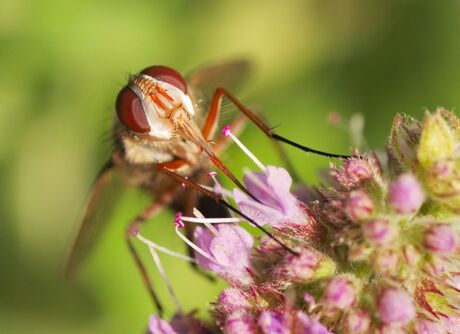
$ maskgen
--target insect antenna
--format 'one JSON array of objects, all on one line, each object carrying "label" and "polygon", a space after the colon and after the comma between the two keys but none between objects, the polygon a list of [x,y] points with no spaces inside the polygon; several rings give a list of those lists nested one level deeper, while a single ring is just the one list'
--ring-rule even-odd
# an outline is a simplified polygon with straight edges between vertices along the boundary
[{"label": "insect antenna", "polygon": [[186,184],[188,188],[197,190],[199,192],[211,198],[231,211],[239,215],[255,226],[257,228],[291,254],[295,255],[299,255],[299,253],[292,249],[284,243],[273,234],[266,229],[255,221],[246,215],[222,198],[222,196],[212,191],[207,189],[196,183],[172,171],[167,169],[163,166],[158,166],[159,170],[168,175],[174,178],[182,184]]}]

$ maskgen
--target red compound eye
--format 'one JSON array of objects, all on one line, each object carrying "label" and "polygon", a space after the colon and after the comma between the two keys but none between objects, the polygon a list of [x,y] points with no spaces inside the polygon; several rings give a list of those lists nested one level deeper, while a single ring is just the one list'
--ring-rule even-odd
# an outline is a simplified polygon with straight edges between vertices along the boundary
[{"label": "red compound eye", "polygon": [[124,87],[120,92],[117,97],[116,102],[116,111],[119,119],[124,126],[128,129],[134,132],[141,133],[146,133],[150,131],[150,127],[143,108],[142,104],[140,100],[134,92],[128,87]]},{"label": "red compound eye", "polygon": [[186,94],[187,94],[187,88],[185,80],[180,73],[173,69],[169,67],[163,66],[153,66],[144,69],[141,73],[149,76],[157,80],[165,82],[170,84],[176,87]]}]

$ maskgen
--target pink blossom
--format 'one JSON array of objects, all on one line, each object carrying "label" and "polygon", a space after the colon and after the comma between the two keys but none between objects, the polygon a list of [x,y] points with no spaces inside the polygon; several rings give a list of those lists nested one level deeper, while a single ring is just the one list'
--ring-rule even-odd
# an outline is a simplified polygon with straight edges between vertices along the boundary
[{"label": "pink blossom", "polygon": [[240,334],[245,333],[250,334],[254,334],[258,332],[256,323],[253,317],[249,314],[244,314],[236,317],[231,317],[225,321],[224,330],[225,334]]},{"label": "pink blossom", "polygon": [[345,210],[349,218],[354,221],[362,221],[370,218],[373,213],[374,209],[374,205],[372,200],[369,195],[365,192],[361,190],[357,190],[349,192],[348,199]]},{"label": "pink blossom", "polygon": [[440,324],[430,320],[426,319],[417,319],[414,325],[414,329],[416,334],[444,334],[445,330],[442,328]]},{"label": "pink blossom", "polygon": [[415,176],[411,174],[403,174],[390,184],[389,189],[389,199],[390,203],[395,210],[400,213],[413,213],[419,210],[425,199],[424,193],[422,189]]},{"label": "pink blossom", "polygon": [[248,271],[250,267],[250,254],[254,241],[252,236],[244,229],[236,225],[221,224],[216,226],[217,235],[214,235],[210,230],[200,227],[196,227],[194,235],[196,244],[209,255],[210,259],[195,251],[195,257],[201,267],[206,271],[211,271],[224,278],[233,284],[248,284],[252,281]]},{"label": "pink blossom", "polygon": [[368,333],[371,323],[371,319],[368,313],[361,309],[355,310],[351,310],[347,312],[343,321],[345,333],[354,334]]},{"label": "pink blossom", "polygon": [[236,312],[243,312],[251,306],[247,297],[240,289],[234,288],[227,288],[220,294],[217,301],[216,308],[219,312],[227,316],[232,314]]},{"label": "pink blossom", "polygon": [[149,319],[149,324],[148,328],[149,334],[178,334],[172,327],[170,324],[159,317],[155,315],[152,315]]},{"label": "pink blossom", "polygon": [[389,324],[406,324],[412,320],[415,316],[415,307],[412,299],[410,295],[406,291],[395,288],[387,288],[382,292],[378,298],[377,303],[378,313],[380,318],[384,323]]},{"label": "pink blossom", "polygon": [[263,311],[259,317],[258,323],[259,327],[264,334],[291,334],[290,330],[288,320],[285,315],[278,313],[271,312],[267,311]]},{"label": "pink blossom", "polygon": [[441,255],[448,255],[456,251],[458,244],[458,238],[456,232],[447,224],[436,224],[430,226],[425,233],[424,242],[426,247],[431,251],[436,254]]},{"label": "pink blossom", "polygon": [[307,281],[313,277],[316,269],[319,264],[320,260],[319,255],[314,251],[307,249],[302,249],[299,255],[288,255],[286,262],[286,265],[282,267],[283,270],[286,275],[283,275],[294,281],[301,282]]},{"label": "pink blossom", "polygon": [[365,238],[369,243],[374,245],[379,246],[385,245],[391,242],[396,236],[396,229],[388,220],[384,219],[376,219],[362,225],[363,233]]},{"label": "pink blossom", "polygon": [[266,172],[253,172],[247,173],[244,177],[244,181],[249,192],[256,197],[258,201],[256,201],[236,188],[233,193],[235,200],[242,212],[261,225],[282,226],[286,224],[293,223],[298,224],[306,221],[305,215],[300,207],[297,199],[290,192],[290,188],[292,184],[292,179],[285,169],[267,165]]},{"label": "pink blossom", "polygon": [[356,292],[352,282],[347,279],[342,277],[338,277],[331,280],[326,287],[323,297],[324,301],[330,309],[344,309],[351,306],[354,302],[356,298]]},{"label": "pink blossom", "polygon": [[296,316],[294,330],[293,334],[334,334],[329,331],[326,327],[317,320],[309,317],[301,311],[297,311]]}]

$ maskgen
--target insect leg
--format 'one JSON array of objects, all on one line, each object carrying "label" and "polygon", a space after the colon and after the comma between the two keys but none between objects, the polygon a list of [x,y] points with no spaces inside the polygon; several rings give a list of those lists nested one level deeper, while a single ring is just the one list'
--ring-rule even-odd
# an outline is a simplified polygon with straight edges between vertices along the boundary
[{"label": "insect leg", "polygon": [[273,130],[260,118],[252,111],[246,107],[234,96],[224,88],[217,88],[212,99],[210,110],[208,114],[208,117],[203,128],[203,133],[207,134],[211,132],[218,116],[223,96],[224,97],[228,98],[241,112],[269,137],[273,139],[290,145],[298,148],[304,151],[332,158],[344,158],[342,159],[357,158],[352,156],[328,153],[307,147],[294,142],[273,132]]},{"label": "insect leg", "polygon": [[157,310],[159,315],[161,316],[163,312],[163,308],[155,291],[152,282],[144,265],[133,243],[132,238],[134,236],[139,232],[142,225],[145,221],[159,213],[161,209],[172,201],[178,187],[175,187],[169,190],[151,204],[132,221],[128,226],[125,233],[125,238],[136,265],[142,277],[144,284],[148,291]]}]

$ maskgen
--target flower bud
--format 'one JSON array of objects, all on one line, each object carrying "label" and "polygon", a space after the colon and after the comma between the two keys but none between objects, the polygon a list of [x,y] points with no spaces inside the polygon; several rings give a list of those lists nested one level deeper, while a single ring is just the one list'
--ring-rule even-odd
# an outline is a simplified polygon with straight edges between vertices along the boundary
[{"label": "flower bud", "polygon": [[354,221],[360,221],[368,219],[373,213],[374,209],[374,205],[369,195],[365,192],[361,190],[356,190],[350,192],[345,210],[349,218]]},{"label": "flower bud", "polygon": [[259,317],[258,323],[259,327],[264,334],[270,334],[274,333],[281,334],[289,334],[290,332],[289,325],[286,318],[283,314],[275,313],[267,311],[263,311]]},{"label": "flower bud", "polygon": [[396,233],[396,229],[388,220],[382,219],[376,219],[370,222],[366,223],[365,222],[362,226],[364,237],[371,245],[379,246],[386,245],[395,239]]},{"label": "flower bud", "polygon": [[410,266],[416,266],[418,262],[420,259],[420,252],[412,245],[407,245],[403,247],[403,254],[405,262]]},{"label": "flower bud", "polygon": [[294,330],[293,333],[300,334],[314,333],[315,334],[333,334],[322,324],[315,318],[311,318],[304,313],[299,310],[296,314]]},{"label": "flower bud", "polygon": [[415,176],[411,174],[404,174],[399,176],[396,180],[391,183],[389,187],[389,201],[391,205],[397,212],[402,213],[413,213],[417,212],[423,203],[425,198],[423,191]]},{"label": "flower bud", "polygon": [[399,264],[399,259],[398,255],[395,251],[391,250],[386,251],[378,252],[374,263],[375,270],[379,273],[383,275],[393,276],[396,272]]},{"label": "flower bud", "polygon": [[240,333],[254,334],[258,332],[256,324],[252,315],[248,314],[243,314],[245,315],[240,315],[236,317],[231,317],[226,320],[224,327],[224,332],[228,334],[242,334]]},{"label": "flower bud", "polygon": [[419,122],[409,116],[403,115],[396,115],[393,121],[390,137],[388,148],[390,159],[406,169],[411,167],[416,157],[416,149],[421,132],[421,127]]},{"label": "flower bud", "polygon": [[348,251],[348,257],[349,261],[355,262],[358,261],[363,261],[367,260],[374,250],[370,247],[368,246],[363,243],[361,244],[351,244]]},{"label": "flower bud", "polygon": [[441,325],[433,321],[426,319],[417,319],[415,322],[414,326],[414,330],[416,334],[444,334],[445,332]]},{"label": "flower bud", "polygon": [[427,113],[424,120],[423,128],[417,153],[418,159],[423,166],[429,167],[432,163],[452,157],[456,146],[454,134],[448,123],[444,118],[439,110],[433,114]]},{"label": "flower bud", "polygon": [[406,291],[395,288],[386,288],[379,296],[377,302],[378,315],[383,322],[387,324],[406,324],[412,320],[415,316],[415,307],[412,299],[410,294]]},{"label": "flower bud", "polygon": [[368,160],[366,159],[350,159],[345,161],[342,168],[331,167],[331,176],[340,184],[345,187],[351,188],[370,178],[372,175],[372,170]]},{"label": "flower bud", "polygon": [[351,306],[354,302],[356,298],[356,292],[355,288],[353,284],[349,279],[343,277],[339,277],[331,280],[326,287],[324,293],[323,297],[323,301],[329,309],[344,309]]},{"label": "flower bud", "polygon": [[300,255],[290,255],[288,261],[288,266],[291,270],[290,276],[296,281],[306,281],[310,279],[314,276],[315,270],[317,266],[319,261],[318,254],[312,251],[307,250],[303,250]]},{"label": "flower bud", "polygon": [[369,332],[370,327],[371,319],[368,313],[361,309],[355,310],[357,311],[352,310],[347,312],[343,320],[342,326],[344,333],[349,334],[364,334]]},{"label": "flower bud", "polygon": [[309,249],[301,249],[299,255],[289,255],[287,258],[275,271],[279,279],[287,279],[296,282],[307,282],[324,277],[328,277],[332,275],[335,269],[335,264],[332,260],[316,251]]},{"label": "flower bud", "polygon": [[246,295],[239,289],[235,288],[226,288],[219,296],[216,305],[216,310],[223,315],[228,316],[233,314],[237,312],[245,311],[250,308],[250,304],[248,299]]},{"label": "flower bud", "polygon": [[425,247],[432,252],[439,255],[448,255],[456,251],[458,244],[458,237],[455,231],[447,224],[436,224],[432,225],[425,231],[424,240]]}]

